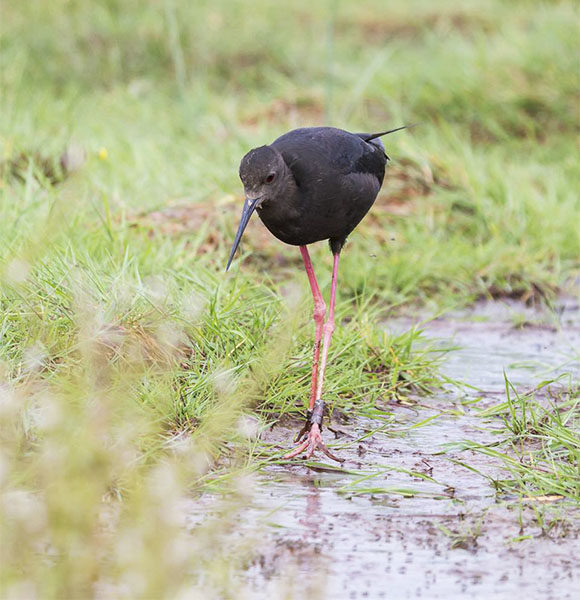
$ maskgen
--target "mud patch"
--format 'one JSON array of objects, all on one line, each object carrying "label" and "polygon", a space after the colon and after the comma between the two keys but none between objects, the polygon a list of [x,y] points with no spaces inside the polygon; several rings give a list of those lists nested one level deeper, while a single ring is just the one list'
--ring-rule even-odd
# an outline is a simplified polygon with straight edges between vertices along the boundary
[{"label": "mud patch", "polygon": [[[176,237],[187,236],[195,241],[196,251],[201,254],[212,252],[223,244],[231,244],[231,240],[224,240],[221,228],[216,231],[215,222],[226,219],[230,222],[235,222],[241,212],[243,200],[232,196],[227,196],[208,203],[193,203],[186,200],[174,202],[155,210],[127,216],[130,227],[144,231],[149,238],[160,236]],[[265,248],[271,240],[271,236],[265,228],[257,226],[255,222],[249,221],[248,230],[252,230],[252,237],[258,249]]]},{"label": "mud patch", "polygon": [[388,20],[378,18],[376,13],[356,19],[339,20],[337,24],[337,30],[343,34],[355,29],[360,31],[366,42],[375,44],[384,43],[394,38],[415,38],[427,32],[436,31],[444,35],[452,31],[459,31],[464,35],[469,36],[482,31],[488,33],[493,32],[494,26],[483,14],[458,11],[444,12],[439,7],[437,13],[420,16],[414,13],[412,20],[404,15],[390,14]]},{"label": "mud patch", "polygon": [[0,180],[4,179],[11,182],[25,183],[29,174],[41,183],[48,183],[52,185],[60,184],[72,174],[82,168],[87,159],[87,151],[82,147],[71,143],[58,157],[47,155],[37,150],[22,151],[10,157],[0,161]]},{"label": "mud patch", "polygon": [[271,123],[289,122],[298,127],[300,123],[319,123],[323,120],[324,114],[324,103],[320,98],[305,96],[299,97],[291,101],[284,99],[277,99],[273,101],[265,107],[261,107],[259,113],[253,113],[242,120],[243,125],[250,127],[254,127],[267,121]]},{"label": "mud patch", "polygon": [[[440,340],[442,349],[454,345],[443,368],[449,376],[470,386],[463,388],[450,387],[447,393],[419,400],[417,406],[392,405],[396,426],[367,419],[355,419],[348,425],[334,423],[324,434],[346,460],[342,469],[327,469],[323,464],[272,466],[261,472],[252,507],[246,513],[240,530],[263,528],[262,550],[246,574],[256,598],[265,597],[266,590],[284,589],[289,598],[511,598],[522,593],[529,598],[575,598],[580,590],[580,577],[574,557],[580,534],[580,515],[577,507],[556,497],[530,499],[498,495],[490,481],[507,476],[500,462],[472,451],[454,452],[452,444],[466,439],[485,444],[495,441],[501,423],[480,419],[478,408],[504,400],[504,370],[516,384],[530,390],[545,377],[554,378],[564,373],[579,378],[580,316],[577,302],[568,299],[555,314],[533,309],[516,302],[485,302],[426,324],[427,335]],[[282,448],[289,446],[294,427],[277,427],[267,434],[267,441]],[[391,329],[405,329],[413,323],[410,318],[387,323]],[[541,524],[542,520],[556,524],[547,531]],[[373,437],[364,437],[372,429],[377,430]]]}]

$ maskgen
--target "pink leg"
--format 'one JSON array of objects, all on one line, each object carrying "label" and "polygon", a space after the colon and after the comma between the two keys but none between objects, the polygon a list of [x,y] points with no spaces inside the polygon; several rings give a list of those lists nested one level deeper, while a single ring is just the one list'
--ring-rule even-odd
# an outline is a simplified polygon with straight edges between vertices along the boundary
[{"label": "pink leg", "polygon": [[321,399],[326,365],[330,341],[335,328],[334,316],[337,281],[339,254],[335,254],[334,258],[332,279],[331,294],[328,318],[323,328],[324,333],[324,337],[322,349],[322,355],[317,383],[316,400]]},{"label": "pink leg", "polygon": [[[324,313],[317,318],[316,305],[317,293],[324,307],[324,302],[320,296],[320,292],[316,283],[306,248],[301,246],[304,259],[315,299],[315,314],[316,330],[312,385],[310,404],[310,412],[316,404],[322,411],[323,405],[321,401],[324,376],[330,341],[335,327],[334,314],[339,254],[334,255],[334,259],[329,314],[327,322],[322,326],[321,322],[324,317]],[[321,428],[318,423],[313,422],[309,430],[305,427],[299,434],[298,438],[301,439],[303,434],[308,431],[308,436],[299,446],[285,456],[286,459],[294,458],[306,450],[306,458],[311,458],[316,448],[320,448],[328,457],[339,462],[344,460],[332,454],[325,445],[322,439]],[[321,332],[325,333],[322,348],[322,356],[319,371],[317,376],[321,337]],[[316,286],[315,293],[312,280]],[[310,272],[312,272],[312,279],[310,279]],[[315,388],[316,394],[312,393]]]},{"label": "pink leg", "polygon": [[326,312],[326,305],[321,294],[314,272],[307,247],[302,245],[300,248],[313,296],[314,304],[314,309],[313,318],[315,322],[315,335],[312,374],[309,406],[309,410],[312,411],[316,398],[317,380],[321,341],[322,337],[324,319]]}]

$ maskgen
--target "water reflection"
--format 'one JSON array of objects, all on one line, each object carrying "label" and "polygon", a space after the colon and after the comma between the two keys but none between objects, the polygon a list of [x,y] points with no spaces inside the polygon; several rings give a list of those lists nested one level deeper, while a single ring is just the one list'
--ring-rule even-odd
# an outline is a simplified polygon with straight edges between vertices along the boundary
[{"label": "water reflection", "polygon": [[303,527],[301,538],[305,543],[321,543],[321,529],[325,519],[321,504],[320,479],[312,479],[307,479],[302,483],[306,490],[305,499],[306,501],[303,516],[298,521]]}]

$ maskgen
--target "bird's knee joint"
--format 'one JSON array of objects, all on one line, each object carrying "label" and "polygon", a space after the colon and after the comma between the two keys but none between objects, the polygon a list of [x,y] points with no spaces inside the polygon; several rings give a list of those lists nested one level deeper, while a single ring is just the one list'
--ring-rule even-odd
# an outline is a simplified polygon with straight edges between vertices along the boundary
[{"label": "bird's knee joint", "polygon": [[330,335],[334,332],[335,328],[335,324],[333,320],[331,322],[330,320],[325,323],[324,328],[324,333],[328,335]]},{"label": "bird's knee joint", "polygon": [[313,317],[316,322],[323,321],[326,314],[326,306],[324,302],[321,303],[316,305],[314,309]]}]

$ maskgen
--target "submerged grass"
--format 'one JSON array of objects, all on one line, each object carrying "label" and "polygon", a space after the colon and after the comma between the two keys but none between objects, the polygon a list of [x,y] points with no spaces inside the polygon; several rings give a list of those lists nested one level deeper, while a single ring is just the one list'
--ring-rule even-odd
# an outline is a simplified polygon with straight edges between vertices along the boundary
[{"label": "submerged grass", "polygon": [[511,477],[507,479],[491,480],[499,494],[516,494],[530,500],[555,496],[570,499],[580,506],[580,438],[578,434],[580,427],[580,391],[576,383],[563,390],[542,392],[551,382],[545,382],[531,394],[520,394],[506,378],[506,401],[483,411],[480,416],[500,418],[504,425],[504,430],[498,433],[503,439],[491,445],[469,444],[469,448],[500,460]]},{"label": "submerged grass", "polygon": [[[420,331],[386,334],[381,324],[392,311],[422,305],[440,310],[485,295],[547,300],[579,275],[580,240],[576,216],[580,208],[576,148],[578,68],[574,3],[539,3],[532,9],[500,1],[392,4],[371,0],[354,4],[294,2],[288,7],[264,0],[252,4],[234,0],[209,3],[59,0],[48,3],[13,3],[2,6],[0,148],[0,374],[2,558],[2,593],[7,597],[178,597],[185,592],[207,598],[240,597],[251,541],[230,537],[253,484],[248,474],[264,456],[255,434],[284,415],[301,413],[307,396],[311,339],[308,288],[295,251],[269,238],[257,222],[251,223],[233,273],[222,273],[241,202],[236,163],[249,147],[266,143],[290,127],[324,123],[356,130],[378,129],[418,120],[423,125],[387,141],[392,164],[374,209],[353,235],[341,262],[337,328],[330,354],[327,401],[337,414],[376,416],[389,423],[388,399],[426,393],[441,383],[433,354],[419,345]],[[519,494],[546,493],[578,494],[570,481],[578,447],[566,435],[575,417],[569,412],[539,413],[533,454],[510,459],[514,480],[500,485]],[[202,490],[217,493],[209,518],[186,527],[177,517],[181,503]],[[322,243],[312,251],[322,288],[329,288],[330,255]],[[513,451],[525,437],[531,413],[515,402]],[[549,465],[557,465],[562,479],[545,481]]]}]

